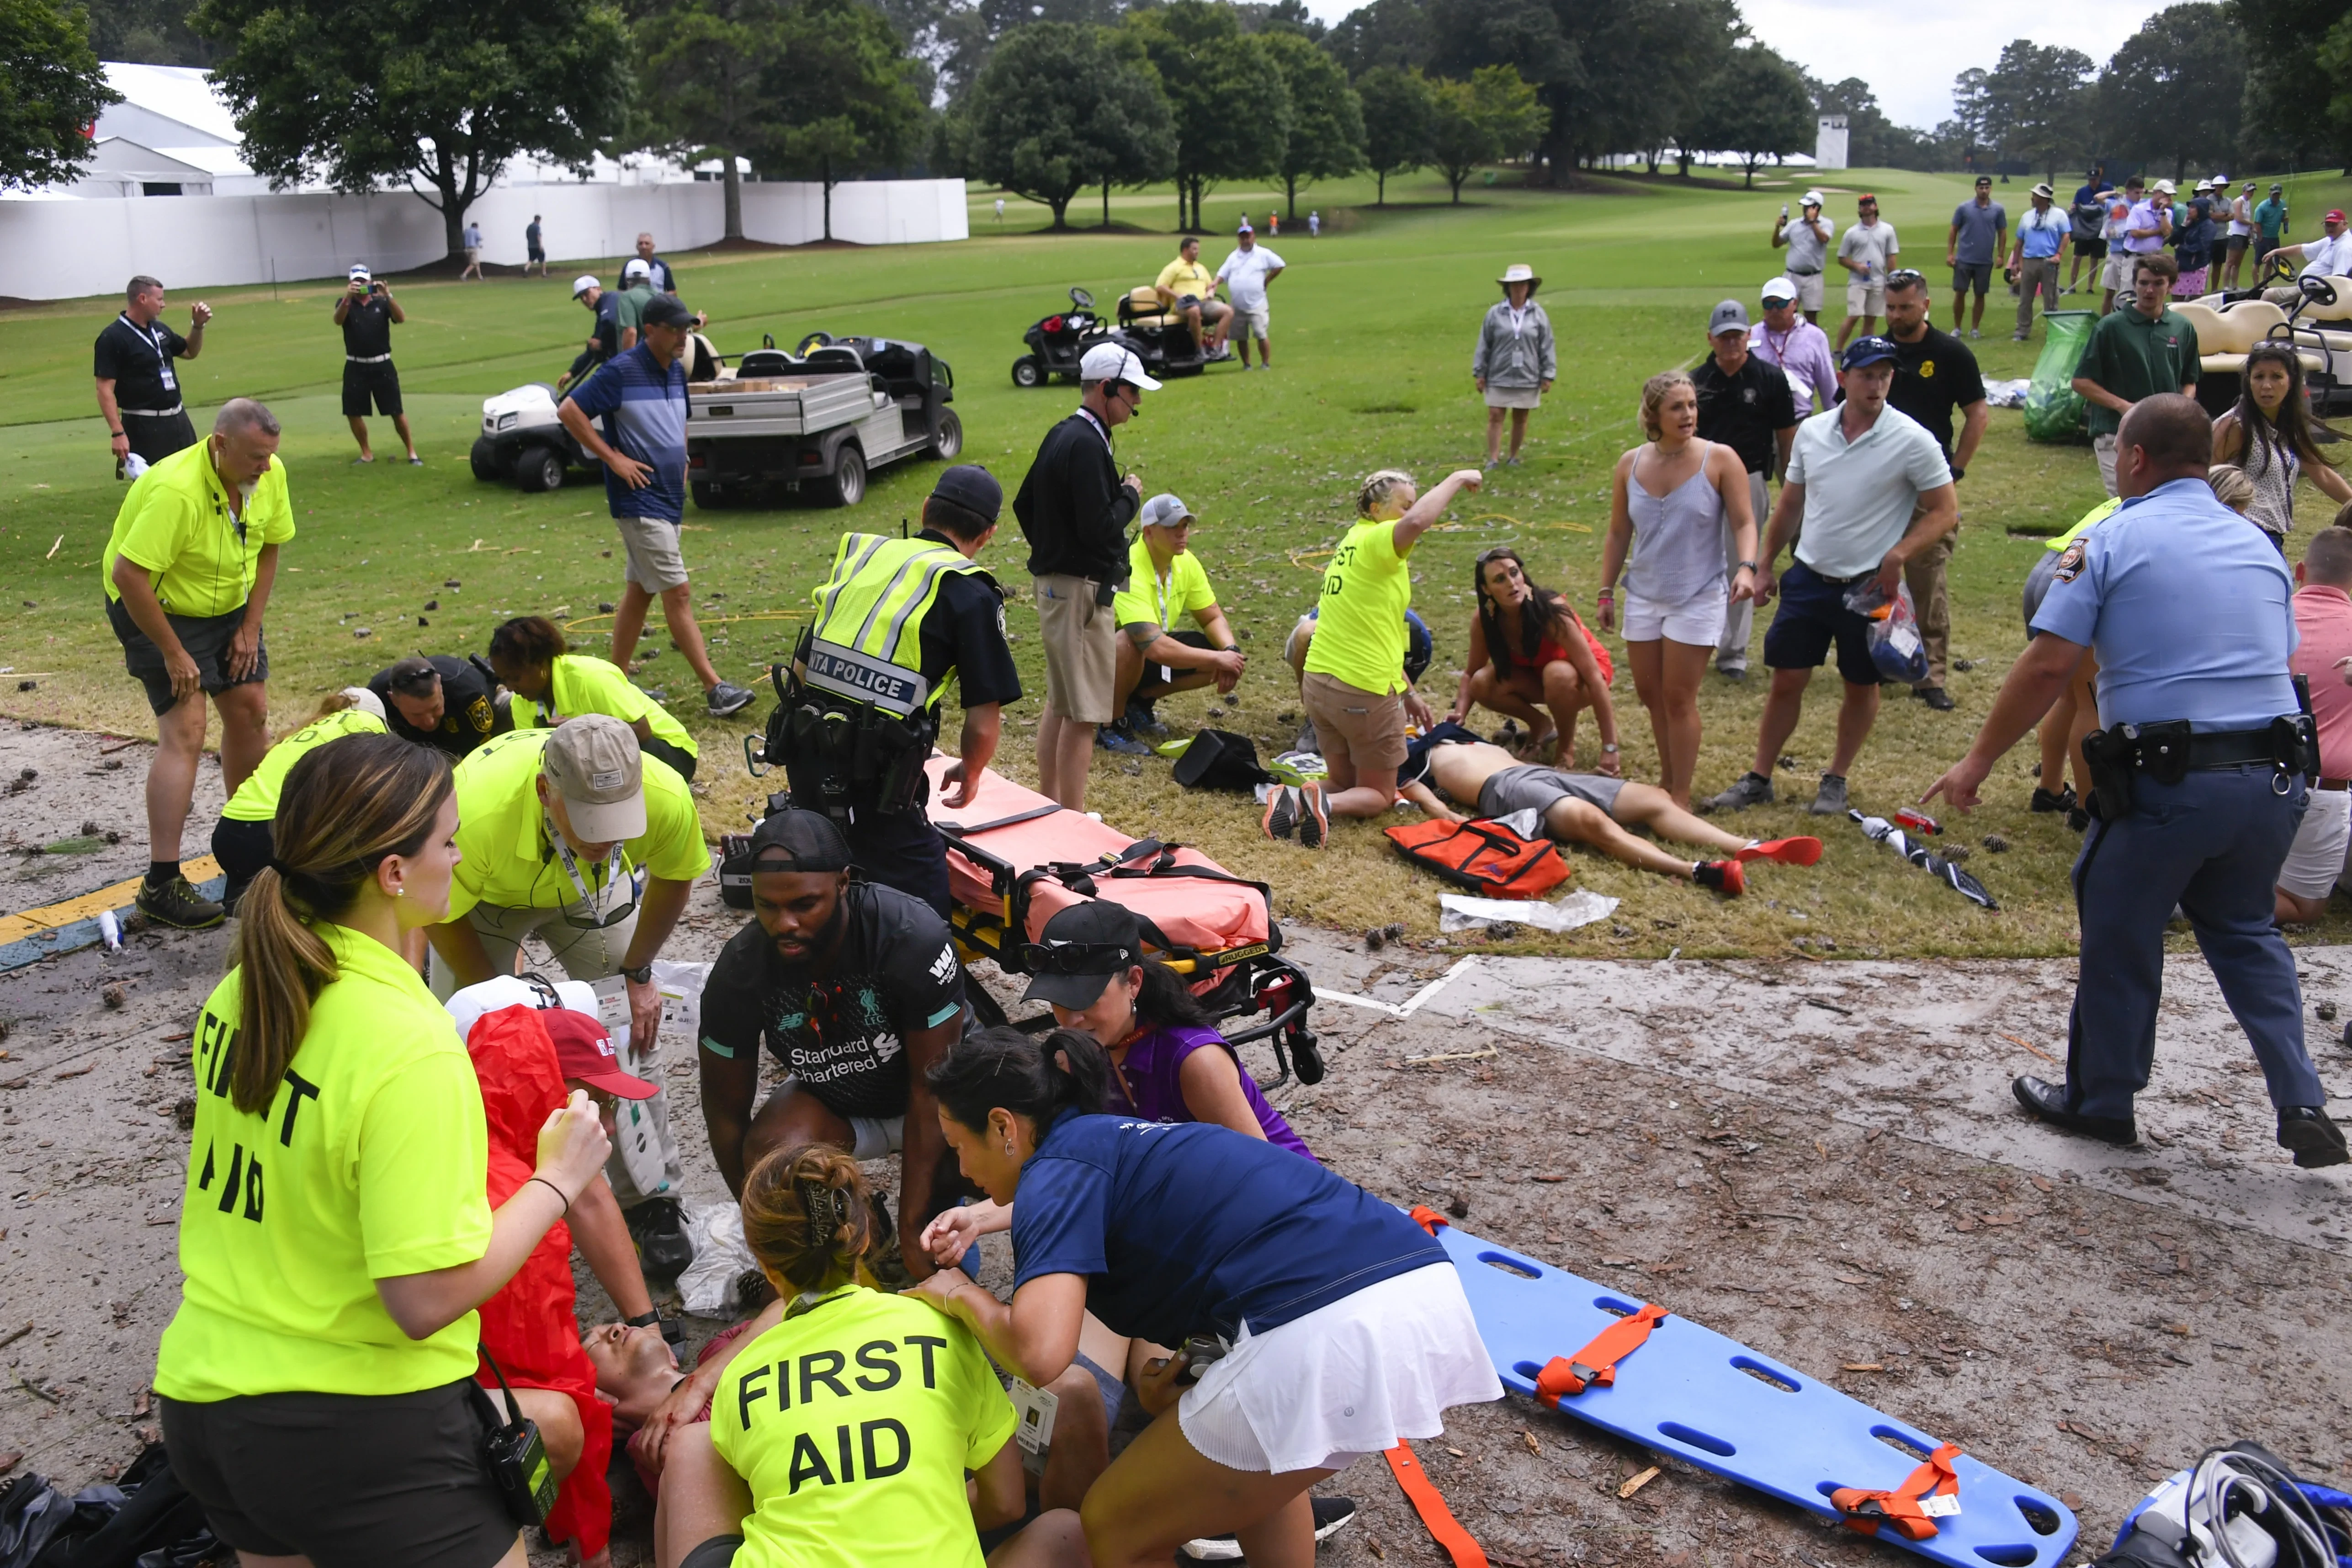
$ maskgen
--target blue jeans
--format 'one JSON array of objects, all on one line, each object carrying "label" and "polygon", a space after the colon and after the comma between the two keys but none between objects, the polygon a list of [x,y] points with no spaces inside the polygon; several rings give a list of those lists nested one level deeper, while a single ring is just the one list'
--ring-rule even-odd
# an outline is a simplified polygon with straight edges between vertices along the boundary
[{"label": "blue jeans", "polygon": [[2077,994],[2070,1023],[2067,1105],[2087,1115],[2126,1120],[2150,1077],[2161,991],[2164,933],[2176,903],[2182,909],[2228,1005],[2251,1042],[2274,1107],[2323,1106],[2328,1099],[2305,1047],[2299,984],[2291,952],[2273,923],[2275,881],[2309,800],[2299,776],[2278,794],[2278,771],[2264,764],[2190,773],[2176,785],[2137,774],[2134,808],[2119,820],[2093,823],[2073,872],[2082,934]]}]

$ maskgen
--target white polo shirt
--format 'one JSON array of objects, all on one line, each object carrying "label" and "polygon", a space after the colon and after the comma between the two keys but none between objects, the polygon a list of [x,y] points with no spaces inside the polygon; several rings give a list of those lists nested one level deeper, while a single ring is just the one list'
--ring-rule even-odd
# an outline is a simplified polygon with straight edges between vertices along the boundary
[{"label": "white polo shirt", "polygon": [[1919,494],[1951,483],[1951,472],[1932,435],[1915,420],[1889,405],[1860,437],[1849,443],[1843,431],[1843,406],[1832,408],[1800,422],[1787,468],[1787,482],[1804,485],[1801,532],[1794,552],[1798,560],[1822,577],[1854,578],[1876,570],[1886,552],[1901,540],[1916,510]]},{"label": "white polo shirt", "polygon": [[2322,277],[2352,275],[2352,232],[2351,228],[2331,239],[2325,237],[2303,243],[2302,250],[2305,262],[2300,275]]}]

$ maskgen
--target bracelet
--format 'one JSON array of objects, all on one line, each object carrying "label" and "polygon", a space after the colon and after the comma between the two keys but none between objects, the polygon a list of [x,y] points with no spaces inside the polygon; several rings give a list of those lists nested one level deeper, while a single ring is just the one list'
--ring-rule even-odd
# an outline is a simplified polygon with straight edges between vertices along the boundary
[{"label": "bracelet", "polygon": [[1613,600],[1615,594],[1614,586],[1604,586],[1599,590],[1598,598],[1603,600]]},{"label": "bracelet", "polygon": [[557,1192],[563,1204],[563,1212],[567,1216],[571,1204],[571,1199],[563,1194],[562,1189],[555,1184],[544,1177],[534,1175],[530,1177],[525,1184],[534,1182],[549,1186],[551,1190]]},{"label": "bracelet", "polygon": [[114,429],[110,431],[110,438],[119,438],[125,436],[125,431],[119,429]]}]

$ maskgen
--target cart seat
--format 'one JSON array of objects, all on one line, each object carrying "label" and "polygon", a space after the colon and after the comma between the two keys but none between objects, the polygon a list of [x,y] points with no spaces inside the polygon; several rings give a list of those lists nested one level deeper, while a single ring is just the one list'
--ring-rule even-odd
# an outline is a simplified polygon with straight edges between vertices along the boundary
[{"label": "cart seat", "polygon": [[1174,319],[1159,299],[1155,286],[1137,286],[1122,300],[1118,310],[1122,322],[1140,325],[1167,325]]}]

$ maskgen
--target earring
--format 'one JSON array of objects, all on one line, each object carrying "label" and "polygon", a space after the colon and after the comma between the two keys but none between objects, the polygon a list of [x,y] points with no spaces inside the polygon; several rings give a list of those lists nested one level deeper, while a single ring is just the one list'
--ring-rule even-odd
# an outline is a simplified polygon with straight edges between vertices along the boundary
[{"label": "earring", "polygon": [[395,889],[395,898],[404,898],[406,890],[404,886]]},{"label": "earring", "polygon": [[1013,1155],[1015,1152],[1014,1143],[1009,1140],[1004,1142],[1004,1152],[1008,1157]]}]

